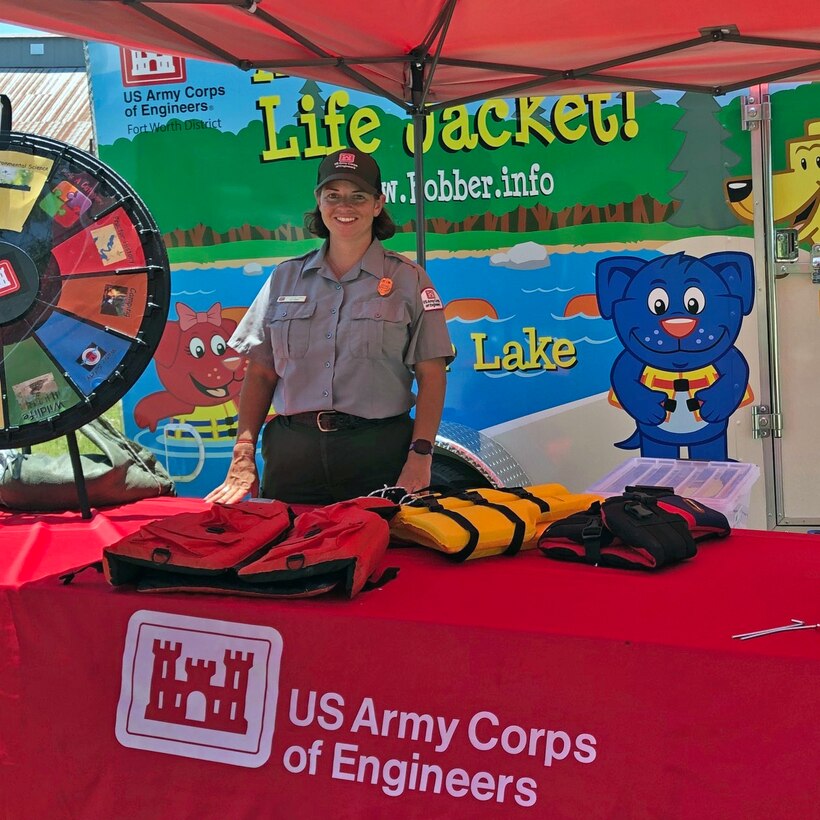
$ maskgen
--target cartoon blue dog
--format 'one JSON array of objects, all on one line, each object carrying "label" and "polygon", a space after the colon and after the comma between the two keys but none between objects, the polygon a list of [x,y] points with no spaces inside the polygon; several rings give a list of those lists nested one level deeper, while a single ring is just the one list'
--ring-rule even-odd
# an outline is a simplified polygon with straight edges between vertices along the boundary
[{"label": "cartoon blue dog", "polygon": [[617,334],[625,348],[613,364],[610,379],[616,401],[637,423],[636,433],[614,446],[626,449],[640,448],[641,456],[679,458],[681,447],[687,447],[689,458],[703,460],[728,460],[726,432],[729,418],[747,395],[749,370],[747,362],[734,345],[744,316],[750,314],[755,296],[752,257],[742,252],[719,252],[698,259],[681,253],[648,261],[630,256],[610,257],[599,262],[596,269],[596,294],[601,317],[612,320]]}]

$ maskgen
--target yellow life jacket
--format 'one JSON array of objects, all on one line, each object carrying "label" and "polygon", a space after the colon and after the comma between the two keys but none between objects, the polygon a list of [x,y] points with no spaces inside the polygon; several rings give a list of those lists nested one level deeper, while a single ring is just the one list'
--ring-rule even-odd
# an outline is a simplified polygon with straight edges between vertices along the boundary
[{"label": "yellow life jacket", "polygon": [[[719,375],[714,366],[709,366],[691,371],[665,371],[647,365],[641,374],[640,382],[650,389],[664,392],[669,399],[674,399],[679,389],[676,384],[686,382],[685,390],[679,390],[687,393],[692,406],[687,405],[695,420],[700,423],[701,418],[696,401],[696,393],[700,390],[710,386],[718,379]],[[751,386],[747,384],[745,389],[744,396],[739,407],[746,406],[754,401],[754,395]],[[608,398],[610,404],[621,408],[616,392],[611,388]],[[672,413],[668,410],[665,421],[669,421]]]},{"label": "yellow life jacket", "polygon": [[[203,440],[227,440],[235,438],[238,419],[238,410],[236,405],[231,399],[226,402],[211,406],[197,406],[193,413],[173,417],[172,422],[187,424],[194,428]],[[166,437],[170,439],[191,439],[191,433],[185,429],[176,428],[166,432]]]},{"label": "yellow life jacket", "polygon": [[460,561],[501,554],[513,555],[520,550],[534,547],[543,531],[549,523],[585,509],[600,496],[590,494],[571,494],[561,484],[546,484],[519,488],[490,488],[427,494],[400,506],[400,510],[390,521],[391,539],[401,543],[411,543],[432,548],[445,553]]}]

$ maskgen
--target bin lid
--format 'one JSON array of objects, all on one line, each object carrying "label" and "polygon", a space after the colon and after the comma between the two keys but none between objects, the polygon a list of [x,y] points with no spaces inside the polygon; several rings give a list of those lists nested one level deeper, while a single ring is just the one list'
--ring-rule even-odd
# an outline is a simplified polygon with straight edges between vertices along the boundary
[{"label": "bin lid", "polygon": [[637,485],[666,486],[673,487],[676,494],[701,500],[708,504],[709,499],[724,501],[740,497],[749,492],[760,473],[759,466],[750,463],[641,458],[633,458],[626,461],[589,487],[585,491],[603,496],[621,494],[627,486]]}]

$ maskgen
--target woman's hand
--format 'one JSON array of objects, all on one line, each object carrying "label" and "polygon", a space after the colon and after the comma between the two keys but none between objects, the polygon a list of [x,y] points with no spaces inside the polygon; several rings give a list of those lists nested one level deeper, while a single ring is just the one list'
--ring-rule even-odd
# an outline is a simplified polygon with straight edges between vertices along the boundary
[{"label": "woman's hand", "polygon": [[400,475],[396,482],[396,486],[404,488],[407,493],[412,493],[428,488],[431,481],[432,455],[423,455],[410,451]]},{"label": "woman's hand", "polygon": [[235,445],[230,467],[225,481],[206,496],[204,501],[214,503],[232,504],[242,500],[249,494],[253,497],[257,495],[259,487],[259,480],[256,462],[256,446],[250,442],[242,442]]}]

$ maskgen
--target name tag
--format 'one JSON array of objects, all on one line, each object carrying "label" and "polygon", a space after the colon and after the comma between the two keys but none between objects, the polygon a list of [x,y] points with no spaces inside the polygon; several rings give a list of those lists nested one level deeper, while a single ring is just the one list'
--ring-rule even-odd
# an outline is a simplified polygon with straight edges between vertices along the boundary
[{"label": "name tag", "polygon": [[278,303],[302,303],[306,302],[307,297],[304,295],[290,295],[286,296],[280,296],[276,299]]}]

